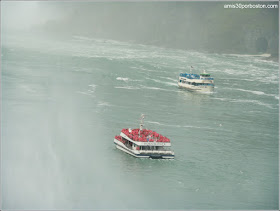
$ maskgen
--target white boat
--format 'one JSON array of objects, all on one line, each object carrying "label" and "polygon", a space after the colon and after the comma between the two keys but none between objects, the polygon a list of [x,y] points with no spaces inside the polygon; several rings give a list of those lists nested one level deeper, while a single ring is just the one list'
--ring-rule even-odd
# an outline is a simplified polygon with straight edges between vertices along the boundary
[{"label": "white boat", "polygon": [[180,73],[179,79],[178,81],[178,85],[180,88],[184,88],[195,91],[204,92],[213,92],[214,90],[214,78],[209,75],[211,74],[205,73],[205,70],[204,73],[199,74],[185,73]]},{"label": "white boat", "polygon": [[135,157],[140,158],[166,159],[174,159],[174,152],[170,150],[171,146],[170,139],[159,134],[154,131],[146,129],[143,129],[144,123],[144,117],[143,113],[141,117],[140,128],[138,129],[122,129],[122,130],[119,136],[115,136],[114,141],[117,148]]}]

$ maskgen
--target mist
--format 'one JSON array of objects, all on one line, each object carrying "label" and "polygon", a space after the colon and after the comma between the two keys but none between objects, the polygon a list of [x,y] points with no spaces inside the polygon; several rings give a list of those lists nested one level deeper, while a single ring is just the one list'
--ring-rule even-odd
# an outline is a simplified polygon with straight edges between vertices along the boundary
[{"label": "mist", "polygon": [[[278,9],[225,9],[224,5],[231,2],[2,2],[2,30],[4,34],[9,29],[25,30],[37,34],[42,34],[46,37],[54,37],[66,39],[74,35],[85,36],[103,39],[108,39],[152,45],[171,48],[176,48],[188,50],[205,51],[212,53],[249,53],[253,54],[260,53],[265,53],[278,54]],[[279,4],[276,2],[254,2],[261,4]]]}]

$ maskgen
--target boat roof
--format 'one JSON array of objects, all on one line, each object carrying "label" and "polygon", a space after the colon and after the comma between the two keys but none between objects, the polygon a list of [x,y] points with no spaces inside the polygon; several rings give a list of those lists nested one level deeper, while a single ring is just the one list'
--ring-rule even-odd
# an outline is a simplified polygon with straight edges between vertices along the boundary
[{"label": "boat roof", "polygon": [[137,129],[122,129],[121,134],[121,136],[129,140],[138,145],[145,146],[145,145],[149,146],[170,146],[170,139],[154,131],[146,129],[141,129],[143,130]]}]

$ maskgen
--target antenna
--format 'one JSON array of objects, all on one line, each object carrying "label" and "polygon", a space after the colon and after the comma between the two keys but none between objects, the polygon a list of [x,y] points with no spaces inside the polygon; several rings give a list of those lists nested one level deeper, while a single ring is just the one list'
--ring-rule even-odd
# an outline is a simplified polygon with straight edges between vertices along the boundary
[{"label": "antenna", "polygon": [[141,114],[140,121],[140,129],[139,134],[140,132],[143,128],[144,124],[144,120],[145,116],[144,114]]},{"label": "antenna", "polygon": [[192,68],[194,67],[190,66],[190,72],[192,75]]}]

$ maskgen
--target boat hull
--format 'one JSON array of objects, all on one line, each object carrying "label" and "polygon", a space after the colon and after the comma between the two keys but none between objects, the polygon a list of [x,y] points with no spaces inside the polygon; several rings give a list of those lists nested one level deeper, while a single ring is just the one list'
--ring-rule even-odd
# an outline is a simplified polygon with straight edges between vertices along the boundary
[{"label": "boat hull", "polygon": [[192,91],[203,92],[213,92],[214,90],[214,86],[197,86],[191,85],[184,83],[182,83],[178,82],[179,89],[180,88],[184,88]]},{"label": "boat hull", "polygon": [[115,145],[116,143],[116,148],[125,152],[127,152],[126,153],[138,158],[144,158],[161,159],[174,159],[175,156],[171,154],[163,154],[147,153],[142,153],[135,151],[137,150],[132,150],[128,148],[122,143],[119,141],[115,139],[114,140]]}]

